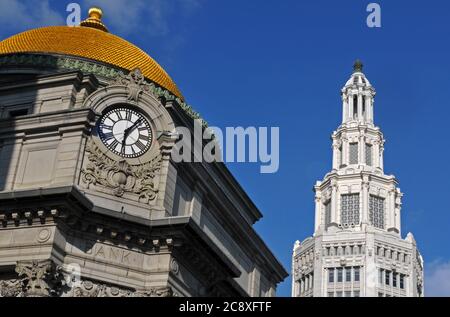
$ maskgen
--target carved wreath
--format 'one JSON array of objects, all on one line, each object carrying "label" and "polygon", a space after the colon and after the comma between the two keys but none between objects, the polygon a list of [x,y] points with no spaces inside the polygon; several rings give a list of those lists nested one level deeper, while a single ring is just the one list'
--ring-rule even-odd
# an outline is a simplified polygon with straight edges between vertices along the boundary
[{"label": "carved wreath", "polygon": [[139,201],[148,204],[156,198],[158,190],[154,180],[161,167],[161,157],[159,156],[146,164],[134,166],[125,161],[115,161],[107,156],[95,145],[93,141],[90,141],[87,146],[88,158],[89,161],[85,169],[82,170],[82,181],[89,187],[91,185],[97,186],[99,185],[112,190],[113,194],[118,197],[122,197],[126,193],[132,193],[138,195]]}]

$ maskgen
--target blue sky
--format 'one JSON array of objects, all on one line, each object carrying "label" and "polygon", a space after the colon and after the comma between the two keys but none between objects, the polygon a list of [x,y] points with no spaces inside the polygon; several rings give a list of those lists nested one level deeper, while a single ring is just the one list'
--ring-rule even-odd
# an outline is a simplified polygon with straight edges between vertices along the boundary
[{"label": "blue sky", "polygon": [[[358,57],[365,63],[365,73],[377,90],[375,120],[386,136],[385,173],[396,175],[405,194],[402,209],[403,235],[410,231],[414,233],[426,263],[425,291],[429,295],[450,295],[450,218],[448,192],[450,187],[449,148],[450,85],[449,2],[444,0],[414,1],[372,1],[381,4],[382,28],[370,29],[366,24],[366,7],[371,1],[352,0],[338,1],[310,0],[306,1],[286,0],[135,0],[131,1],[113,0],[82,0],[83,12],[92,4],[104,4],[105,22],[113,33],[124,37],[146,51],[162,65],[174,79],[189,102],[212,124],[219,127],[236,126],[279,126],[281,136],[280,171],[274,175],[260,174],[257,164],[229,164],[230,169],[266,217],[255,227],[289,271],[293,243],[312,234],[314,215],[314,196],[311,187],[331,169],[331,149],[330,134],[340,124],[341,112],[340,90],[350,75],[353,61]],[[0,0],[0,38],[40,25],[61,24],[65,21],[65,7],[70,1],[28,1]],[[279,287],[279,296],[290,296],[290,278]]]}]

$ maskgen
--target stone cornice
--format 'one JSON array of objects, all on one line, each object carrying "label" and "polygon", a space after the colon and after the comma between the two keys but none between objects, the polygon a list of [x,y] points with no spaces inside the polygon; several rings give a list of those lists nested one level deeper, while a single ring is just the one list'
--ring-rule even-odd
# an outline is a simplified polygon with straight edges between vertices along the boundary
[{"label": "stone cornice", "polygon": [[[15,67],[22,68],[32,68],[41,69],[45,71],[52,70],[80,71],[87,74],[91,74],[107,81],[116,80],[118,77],[123,76],[126,71],[103,63],[90,61],[82,58],[55,54],[29,54],[16,54],[0,56],[0,69],[5,68],[10,69]],[[155,86],[152,92],[165,102],[170,101],[176,101],[177,106],[192,120],[198,119],[202,119],[199,113],[195,111],[192,107],[174,95],[169,91],[152,82]],[[204,120],[206,128],[206,122]]]}]

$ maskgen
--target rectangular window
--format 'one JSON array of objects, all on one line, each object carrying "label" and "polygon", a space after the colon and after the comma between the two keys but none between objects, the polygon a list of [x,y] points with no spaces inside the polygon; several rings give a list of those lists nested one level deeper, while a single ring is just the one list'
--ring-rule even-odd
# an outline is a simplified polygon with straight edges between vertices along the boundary
[{"label": "rectangular window", "polygon": [[358,164],[358,143],[350,143],[349,146],[349,164]]},{"label": "rectangular window", "polygon": [[345,291],[344,296],[347,297],[351,297],[351,291]]},{"label": "rectangular window", "polygon": [[372,145],[368,144],[366,144],[365,149],[365,157],[366,165],[371,166],[372,166],[373,163],[372,158]]},{"label": "rectangular window", "polygon": [[360,297],[360,291],[354,291],[354,297]]},{"label": "rectangular window", "polygon": [[397,287],[397,274],[395,273],[393,273],[393,282],[392,280],[393,284],[392,286],[394,287]]},{"label": "rectangular window", "polygon": [[335,279],[334,274],[334,269],[330,269],[328,270],[329,274],[329,280],[328,278],[329,283],[334,283]]},{"label": "rectangular window", "polygon": [[385,271],[385,283],[386,285],[390,285],[391,284],[390,282],[391,272],[389,271]]},{"label": "rectangular window", "polygon": [[404,275],[402,274],[401,273],[399,281],[400,287],[400,289],[404,289],[405,287]]},{"label": "rectangular window", "polygon": [[360,269],[359,267],[355,267],[354,270],[354,280],[355,282],[359,282],[360,280]]},{"label": "rectangular window", "polygon": [[385,199],[376,196],[370,195],[369,200],[369,219],[372,225],[377,228],[382,229],[384,229],[385,225],[385,211],[384,213],[385,205]]},{"label": "rectangular window", "polygon": [[329,200],[325,205],[325,226],[328,227],[328,226],[331,222],[331,200]]},{"label": "rectangular window", "polygon": [[348,267],[346,268],[345,269],[345,277],[346,275],[345,281],[347,282],[351,282],[351,269],[352,268]]},{"label": "rectangular window", "polygon": [[342,297],[343,294],[342,291],[337,291],[336,293],[336,297]]},{"label": "rectangular window", "polygon": [[341,147],[343,146],[339,147],[339,166],[340,166],[344,165],[343,154],[343,147]]},{"label": "rectangular window", "polygon": [[343,282],[343,270],[342,268],[338,268],[337,271],[337,280],[338,284],[339,282]]},{"label": "rectangular window", "polygon": [[381,285],[383,282],[383,270],[381,269],[379,269],[379,284]]},{"label": "rectangular window", "polygon": [[22,116],[24,116],[28,115],[29,110],[27,109],[20,109],[16,110],[11,110],[9,113],[9,118],[14,118]]},{"label": "rectangular window", "polygon": [[355,225],[359,224],[360,218],[359,209],[360,205],[359,194],[352,194],[348,195],[341,195],[341,225]]},{"label": "rectangular window", "polygon": [[384,294],[380,292],[378,293],[378,297],[384,297]]},{"label": "rectangular window", "polygon": [[334,297],[334,292],[328,292],[328,297]]}]

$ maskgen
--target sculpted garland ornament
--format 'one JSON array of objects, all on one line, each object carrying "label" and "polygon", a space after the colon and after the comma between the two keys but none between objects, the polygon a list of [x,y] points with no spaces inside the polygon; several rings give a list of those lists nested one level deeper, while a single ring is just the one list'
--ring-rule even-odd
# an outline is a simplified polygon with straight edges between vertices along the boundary
[{"label": "sculpted garland ornament", "polygon": [[115,161],[103,153],[95,144],[92,140],[87,144],[88,159],[89,161],[86,167],[82,172],[82,181],[86,184],[88,188],[92,185],[99,186],[99,185],[111,190],[114,195],[121,198],[125,193],[137,194],[139,201],[148,204],[156,198],[158,191],[155,182],[155,178],[161,167],[161,156],[158,156],[151,161],[145,164],[135,166],[131,165],[125,160],[119,161]]}]

